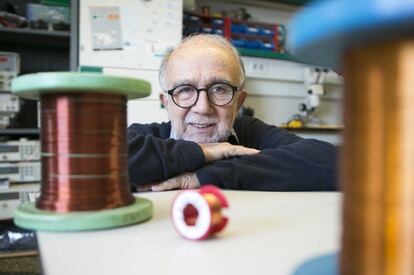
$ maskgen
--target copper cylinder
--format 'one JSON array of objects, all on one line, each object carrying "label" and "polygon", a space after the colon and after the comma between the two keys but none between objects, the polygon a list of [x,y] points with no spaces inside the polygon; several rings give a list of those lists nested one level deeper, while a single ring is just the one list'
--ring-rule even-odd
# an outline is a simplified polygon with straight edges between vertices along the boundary
[{"label": "copper cylinder", "polygon": [[41,194],[35,205],[40,209],[61,212],[98,210],[114,208],[127,205],[135,201],[128,186],[126,131],[126,97],[122,95],[116,95],[96,93],[66,93],[45,94],[41,95],[41,127],[42,149],[42,179]]},{"label": "copper cylinder", "polygon": [[414,274],[414,40],[407,41],[395,41],[382,44],[378,43],[349,50],[344,55],[345,99],[344,117],[345,127],[342,154],[341,185],[344,193],[342,249],[341,254],[341,275],[383,275]]}]

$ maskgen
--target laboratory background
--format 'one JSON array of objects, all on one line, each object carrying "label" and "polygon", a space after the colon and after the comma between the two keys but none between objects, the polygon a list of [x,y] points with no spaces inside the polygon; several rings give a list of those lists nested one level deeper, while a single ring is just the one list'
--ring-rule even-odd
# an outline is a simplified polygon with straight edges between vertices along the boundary
[{"label": "laboratory background", "polygon": [[[323,1],[301,0],[61,0],[0,0],[0,274],[253,274],[338,274],[335,267],[340,258],[342,191],[309,193],[301,192],[272,193],[268,192],[223,192],[228,198],[228,224],[222,236],[202,241],[190,241],[176,233],[182,225],[171,225],[175,209],[180,208],[178,196],[171,207],[172,195],[143,193],[142,197],[152,201],[155,209],[152,218],[141,224],[112,229],[66,232],[62,226],[36,230],[36,221],[26,219],[29,229],[17,226],[13,221],[15,210],[23,204],[35,201],[40,194],[42,175],[42,159],[40,119],[41,107],[36,97],[24,96],[12,92],[12,81],[27,74],[51,72],[71,72],[124,77],[146,81],[149,85],[148,95],[129,99],[127,103],[127,126],[133,123],[168,122],[166,109],[159,100],[159,94],[163,92],[158,79],[158,72],[163,55],[167,49],[177,46],[185,37],[198,33],[215,34],[227,39],[238,49],[245,67],[247,97],[237,116],[251,116],[305,138],[317,139],[333,144],[340,152],[343,148],[345,126],[343,113],[353,113],[351,108],[345,111],[343,68],[322,62],[318,63],[295,52],[296,42],[290,43],[293,31],[312,30],[313,19],[316,25],[327,22],[336,14],[325,14],[326,18],[307,18],[308,22],[295,17],[301,13],[313,13],[312,8],[323,10]],[[351,12],[345,12],[351,22],[364,21],[383,26],[378,22],[370,21],[370,4],[388,6],[387,1],[367,1],[368,4],[343,0]],[[382,218],[367,213],[363,230],[367,230]],[[322,29],[312,34],[315,40],[331,32]],[[407,266],[402,265],[400,272],[380,274],[411,274]],[[372,121],[362,117],[360,125],[368,125]],[[407,230],[398,233],[413,241]],[[298,20],[304,29],[293,30]],[[227,204],[220,194],[209,190],[222,199],[222,207]],[[269,211],[276,208],[279,212],[277,218]],[[372,125],[379,125],[381,120],[373,118]],[[321,56],[320,49],[314,47],[314,54]],[[339,44],[353,35],[347,33]],[[380,243],[370,243],[371,247],[381,247]],[[361,108],[370,101],[360,101]],[[338,32],[349,30],[339,26]],[[381,189],[378,194],[387,194],[386,190]],[[321,273],[317,271],[321,266],[326,270]],[[353,158],[365,157],[364,153]],[[408,186],[405,191],[413,193]],[[368,173],[382,173],[377,170]],[[407,25],[413,26],[412,19]],[[384,260],[377,266],[388,262]]]}]

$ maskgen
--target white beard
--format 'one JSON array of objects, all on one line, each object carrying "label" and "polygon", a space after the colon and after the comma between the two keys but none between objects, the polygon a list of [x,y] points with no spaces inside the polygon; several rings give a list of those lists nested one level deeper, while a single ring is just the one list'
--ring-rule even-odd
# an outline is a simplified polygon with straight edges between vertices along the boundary
[{"label": "white beard", "polygon": [[[179,139],[191,141],[201,144],[208,143],[214,143],[227,141],[230,134],[233,121],[232,120],[230,124],[228,121],[219,121],[215,118],[203,117],[198,117],[195,115],[191,115],[185,118],[185,122],[178,124],[172,123],[172,138]],[[210,134],[194,133],[191,132],[188,125],[189,123],[212,124],[216,124],[216,131]],[[187,125],[187,127],[184,126]]]}]

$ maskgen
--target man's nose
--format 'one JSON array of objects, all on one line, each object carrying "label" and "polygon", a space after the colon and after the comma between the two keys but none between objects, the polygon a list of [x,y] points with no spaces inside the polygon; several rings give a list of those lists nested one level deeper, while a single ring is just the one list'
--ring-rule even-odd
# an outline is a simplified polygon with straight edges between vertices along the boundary
[{"label": "man's nose", "polygon": [[204,89],[203,91],[200,91],[199,95],[198,100],[194,106],[192,107],[192,111],[199,113],[205,114],[209,114],[211,113],[213,109],[211,104],[209,100],[208,99],[207,93]]}]

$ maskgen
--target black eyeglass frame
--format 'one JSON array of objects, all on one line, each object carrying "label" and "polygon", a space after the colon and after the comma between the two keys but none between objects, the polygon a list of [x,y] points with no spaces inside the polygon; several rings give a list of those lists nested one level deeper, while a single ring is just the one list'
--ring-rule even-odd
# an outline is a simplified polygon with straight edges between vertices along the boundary
[{"label": "black eyeglass frame", "polygon": [[[239,87],[238,87],[227,82],[214,82],[203,88],[198,88],[193,85],[189,84],[181,84],[171,89],[166,91],[171,97],[173,101],[178,107],[183,108],[190,108],[194,106],[198,101],[200,92],[202,91],[206,91],[207,97],[210,103],[216,106],[221,106],[219,107],[225,106],[232,102],[233,98],[234,98],[235,92],[239,91]],[[232,96],[228,103],[222,104],[217,104],[213,102],[210,98],[208,91],[212,86],[216,85],[219,84],[225,84],[232,88]],[[193,88],[194,88],[197,93],[197,96],[195,102],[191,105],[187,107],[183,107],[178,104],[174,99],[173,92],[178,88],[183,86],[189,86]]]}]

